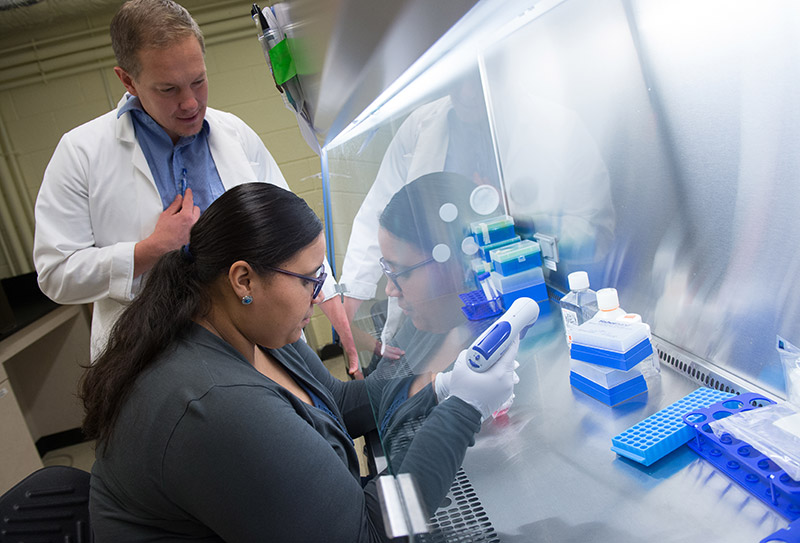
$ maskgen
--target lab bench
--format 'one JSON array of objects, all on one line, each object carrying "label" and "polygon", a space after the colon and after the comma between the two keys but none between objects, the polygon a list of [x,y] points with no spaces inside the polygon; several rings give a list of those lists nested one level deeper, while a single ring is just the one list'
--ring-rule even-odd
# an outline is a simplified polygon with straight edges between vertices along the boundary
[{"label": "lab bench", "polygon": [[781,517],[684,445],[647,468],[610,450],[613,437],[691,393],[702,386],[663,363],[660,375],[648,379],[648,391],[612,408],[569,386],[569,354],[558,308],[552,301],[553,311],[538,321],[523,341],[518,357],[520,382],[515,388],[515,402],[507,415],[485,423],[462,465],[500,541],[507,543],[536,541],[601,543],[718,541],[735,542],[757,542],[789,524]]},{"label": "lab bench", "polygon": [[77,383],[89,358],[89,332],[90,314],[87,306],[60,306],[45,298],[35,285],[35,278],[21,276],[12,280],[3,280],[17,326],[0,335],[0,427],[2,431],[0,442],[0,494],[43,465],[36,445],[78,432],[84,411],[77,397]]}]

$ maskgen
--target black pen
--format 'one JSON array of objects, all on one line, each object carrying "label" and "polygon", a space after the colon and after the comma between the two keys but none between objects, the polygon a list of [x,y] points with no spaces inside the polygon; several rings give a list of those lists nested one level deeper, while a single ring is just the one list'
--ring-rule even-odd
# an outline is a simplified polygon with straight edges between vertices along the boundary
[{"label": "black pen", "polygon": [[263,14],[259,6],[255,3],[253,3],[251,11],[251,16],[259,29],[263,36],[269,30],[269,26],[266,19]]}]

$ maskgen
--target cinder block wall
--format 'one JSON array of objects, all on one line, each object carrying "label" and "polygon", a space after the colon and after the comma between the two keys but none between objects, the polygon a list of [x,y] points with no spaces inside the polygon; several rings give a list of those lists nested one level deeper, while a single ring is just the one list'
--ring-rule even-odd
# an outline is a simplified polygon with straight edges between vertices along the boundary
[{"label": "cinder block wall", "polygon": [[[113,56],[107,36],[108,24],[113,14],[113,10],[72,21],[63,21],[59,29],[60,40],[93,48],[95,60],[80,66],[60,64],[57,56],[44,62],[36,58],[36,52],[65,45],[55,40],[51,28],[38,28],[6,33],[0,38],[0,58],[26,58],[38,73],[35,77],[19,78],[16,71],[0,68],[0,124],[5,131],[10,147],[1,158],[13,164],[17,179],[0,179],[0,183],[7,186],[13,181],[26,189],[24,204],[32,209],[45,168],[59,139],[64,132],[113,108],[125,90],[112,71]],[[256,131],[275,158],[292,190],[306,200],[322,220],[324,216],[319,157],[307,146],[300,133],[293,113],[286,109],[281,96],[273,84],[249,15],[249,3],[222,1],[188,0],[183,2],[199,22],[207,39],[206,59],[209,78],[209,106],[237,114]],[[332,341],[330,324],[318,308],[306,333],[310,344],[318,348]],[[0,252],[0,278],[13,275],[12,268]]]}]

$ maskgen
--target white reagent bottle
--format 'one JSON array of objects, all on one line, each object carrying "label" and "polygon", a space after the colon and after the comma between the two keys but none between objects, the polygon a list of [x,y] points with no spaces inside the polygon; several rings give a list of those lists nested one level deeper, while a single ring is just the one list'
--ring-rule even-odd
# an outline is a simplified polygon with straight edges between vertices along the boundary
[{"label": "white reagent bottle", "polygon": [[614,288],[605,288],[597,291],[596,295],[597,297],[598,311],[590,320],[594,322],[599,321],[609,321],[614,322],[620,317],[626,314],[624,310],[620,308],[617,290]]},{"label": "white reagent bottle", "polygon": [[576,327],[591,319],[598,311],[597,297],[595,291],[591,290],[588,275],[585,271],[577,271],[568,275],[568,283],[570,290],[559,302],[565,329],[568,346],[572,342],[572,330]]}]

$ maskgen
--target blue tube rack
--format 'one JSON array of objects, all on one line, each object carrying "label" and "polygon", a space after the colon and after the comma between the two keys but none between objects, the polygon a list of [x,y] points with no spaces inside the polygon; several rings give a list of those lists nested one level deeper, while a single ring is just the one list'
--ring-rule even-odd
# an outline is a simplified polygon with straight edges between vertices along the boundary
[{"label": "blue tube rack", "polygon": [[787,528],[779,530],[767,537],[761,540],[760,543],[800,543],[800,520],[796,520],[790,524]]},{"label": "blue tube rack", "polygon": [[800,520],[796,520],[788,525],[787,528],[778,530],[769,536],[761,540],[760,543],[800,543]]},{"label": "blue tube rack", "polygon": [[499,315],[504,312],[499,297],[488,301],[482,290],[477,290],[458,295],[465,304],[461,309],[468,320],[477,321]]},{"label": "blue tube rack", "polygon": [[640,422],[613,438],[611,450],[621,455],[644,465],[649,466],[672,451],[691,440],[695,433],[692,427],[685,424],[682,418],[685,414],[697,409],[711,405],[720,400],[731,398],[733,394],[702,387]]},{"label": "blue tube rack", "polygon": [[752,446],[725,433],[718,437],[713,432],[707,422],[776,402],[756,393],[746,393],[733,398],[715,403],[708,407],[694,410],[683,417],[684,421],[694,429],[696,439],[687,442],[690,448],[771,508],[792,522],[800,518],[800,483],[790,478],[786,472]]}]

